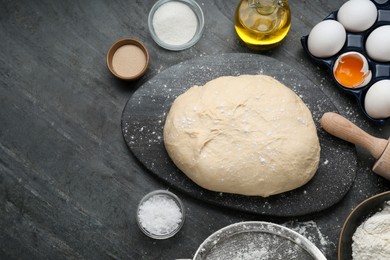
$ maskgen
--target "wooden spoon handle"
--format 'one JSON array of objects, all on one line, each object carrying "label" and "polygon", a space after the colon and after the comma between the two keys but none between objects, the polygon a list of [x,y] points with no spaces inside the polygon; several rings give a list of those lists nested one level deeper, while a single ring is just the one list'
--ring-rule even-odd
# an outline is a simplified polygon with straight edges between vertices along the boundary
[{"label": "wooden spoon handle", "polygon": [[372,136],[367,133],[345,118],[336,113],[328,112],[323,115],[320,121],[321,126],[329,133],[339,138],[357,145],[361,146],[369,151],[372,156],[376,159],[379,159],[387,145],[388,141],[384,139],[377,138]]}]

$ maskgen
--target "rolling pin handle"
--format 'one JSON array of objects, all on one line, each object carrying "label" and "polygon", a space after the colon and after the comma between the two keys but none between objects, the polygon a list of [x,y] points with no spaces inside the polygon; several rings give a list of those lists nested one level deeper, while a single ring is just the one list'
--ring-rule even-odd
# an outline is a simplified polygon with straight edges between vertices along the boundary
[{"label": "rolling pin handle", "polygon": [[339,138],[352,143],[356,145],[360,146],[368,150],[375,159],[379,159],[388,144],[388,140],[377,138],[370,135],[361,129],[345,118],[338,114],[332,112],[328,112],[323,115],[320,121],[321,126],[329,133]]}]

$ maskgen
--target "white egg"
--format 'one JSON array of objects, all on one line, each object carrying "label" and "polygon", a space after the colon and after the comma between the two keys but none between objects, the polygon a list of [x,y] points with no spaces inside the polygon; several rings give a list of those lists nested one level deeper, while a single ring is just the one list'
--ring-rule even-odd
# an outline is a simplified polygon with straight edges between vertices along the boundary
[{"label": "white egg", "polygon": [[309,51],[312,55],[321,58],[326,58],[334,55],[339,52],[342,48],[346,40],[346,32],[343,26],[338,22],[334,20],[324,20],[313,27],[308,37],[308,43],[307,41]]},{"label": "white egg", "polygon": [[382,80],[373,84],[369,89],[365,97],[364,103],[365,109],[368,115],[373,118],[377,119],[381,119],[390,117],[390,80]]},{"label": "white egg", "polygon": [[368,56],[374,60],[380,62],[389,62],[390,60],[390,25],[384,25],[386,26],[381,26],[375,29],[375,30],[371,32],[366,41],[366,45],[365,46]]},{"label": "white egg", "polygon": [[377,18],[378,14],[377,9],[375,5],[372,1],[368,0],[350,0],[342,5],[338,11],[337,16],[337,20],[344,26],[347,31],[354,32],[361,32],[366,30],[370,28],[375,22]]}]

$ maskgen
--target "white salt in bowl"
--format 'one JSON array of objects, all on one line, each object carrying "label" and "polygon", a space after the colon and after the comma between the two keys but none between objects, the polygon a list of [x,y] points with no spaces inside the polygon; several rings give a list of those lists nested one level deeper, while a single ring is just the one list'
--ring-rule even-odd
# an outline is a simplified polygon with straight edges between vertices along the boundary
[{"label": "white salt in bowl", "polygon": [[138,206],[136,220],[137,218],[137,223],[141,231],[148,236],[155,239],[166,239],[175,235],[183,226],[185,218],[185,209],[180,199],[174,194],[166,190],[156,190],[145,195],[141,200]]},{"label": "white salt in bowl", "polygon": [[154,4],[149,13],[148,20],[148,25],[151,36],[158,45],[168,50],[177,51],[183,50],[189,48],[198,42],[202,35],[204,28],[204,16],[201,7],[193,0],[159,0]]}]

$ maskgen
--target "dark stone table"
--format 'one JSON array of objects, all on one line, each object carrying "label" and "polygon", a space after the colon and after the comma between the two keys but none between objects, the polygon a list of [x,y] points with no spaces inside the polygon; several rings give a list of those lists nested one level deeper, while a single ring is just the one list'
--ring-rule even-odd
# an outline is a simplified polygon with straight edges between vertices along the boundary
[{"label": "dark stone table", "polygon": [[[147,29],[147,13],[155,2],[150,0],[108,1],[0,1],[0,98],[1,102],[0,119],[0,259],[171,259],[191,257],[202,242],[215,231],[232,223],[254,220],[269,221],[290,227],[306,236],[321,249],[328,259],[336,259],[338,236],[343,223],[350,211],[364,199],[390,189],[390,183],[370,171],[374,161],[367,152],[358,147],[358,167],[353,187],[339,203],[321,212],[297,217],[272,217],[232,210],[202,202],[176,190],[149,173],[133,155],[126,145],[121,133],[121,115],[127,101],[138,88],[164,70],[180,62],[203,56],[225,53],[249,53],[268,56],[290,65],[308,77],[331,99],[342,114],[371,134],[386,139],[390,133],[388,125],[380,127],[370,124],[359,110],[353,97],[345,95],[329,78],[326,70],[309,59],[302,49],[300,38],[329,13],[339,8],[344,1],[290,1],[292,16],[292,28],[282,45],[270,51],[261,53],[250,50],[241,43],[235,34],[233,20],[235,8],[239,1],[224,0],[212,1],[198,1],[205,14],[205,29],[201,40],[192,48],[178,52],[164,50],[154,43]],[[177,235],[170,239],[159,241],[148,238],[136,227],[135,212],[138,202],[145,194],[156,189],[170,189],[182,199],[187,211],[184,227]],[[106,53],[113,42],[127,36],[144,42],[150,53],[151,61],[149,69],[143,78],[135,82],[123,82],[116,79],[107,70],[105,62]]]}]

